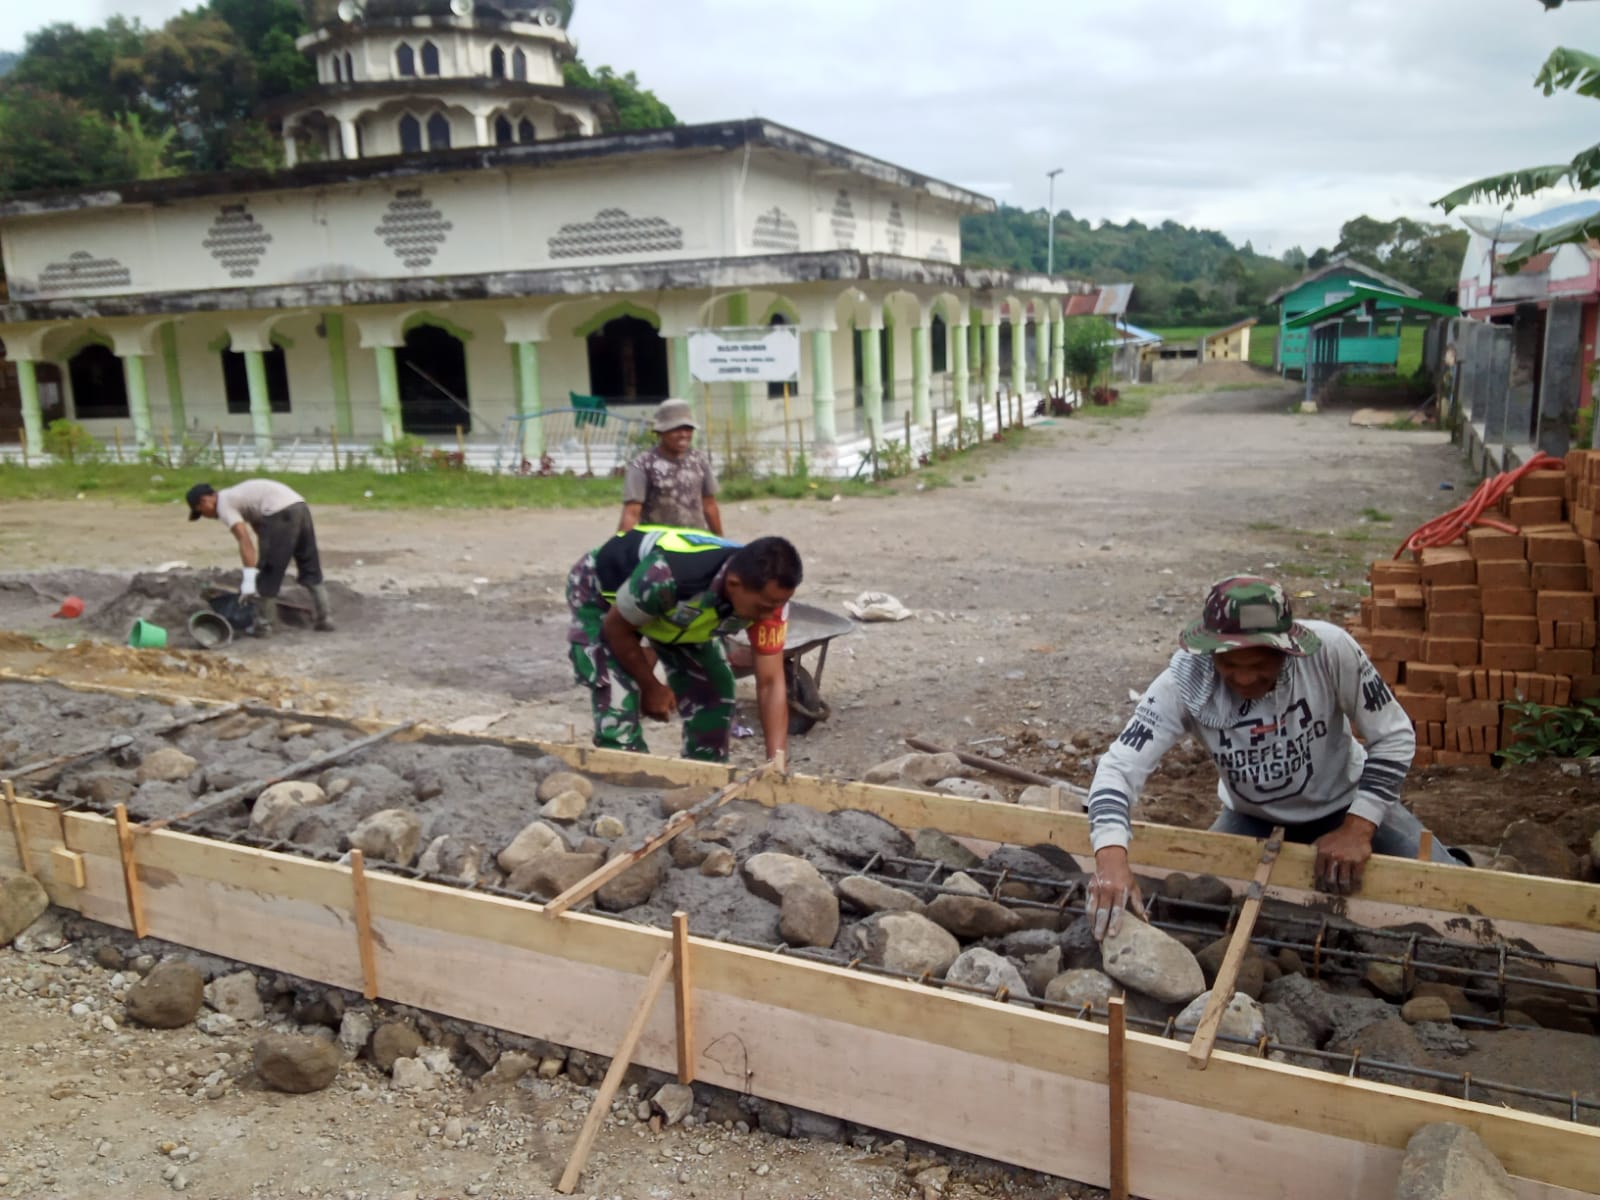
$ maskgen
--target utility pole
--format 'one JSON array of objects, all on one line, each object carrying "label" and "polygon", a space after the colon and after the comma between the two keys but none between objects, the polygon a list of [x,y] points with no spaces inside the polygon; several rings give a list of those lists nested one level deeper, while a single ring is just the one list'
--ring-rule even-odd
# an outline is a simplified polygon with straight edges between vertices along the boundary
[{"label": "utility pole", "polygon": [[1054,199],[1054,186],[1056,176],[1063,172],[1061,167],[1046,172],[1049,184],[1047,250],[1047,274],[1054,275],[1053,261],[1054,223],[1055,218]]}]

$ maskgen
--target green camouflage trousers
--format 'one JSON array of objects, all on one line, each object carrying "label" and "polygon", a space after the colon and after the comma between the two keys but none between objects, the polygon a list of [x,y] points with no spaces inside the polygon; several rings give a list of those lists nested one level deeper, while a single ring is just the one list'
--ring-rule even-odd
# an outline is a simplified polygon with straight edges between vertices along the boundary
[{"label": "green camouflage trousers", "polygon": [[[637,682],[618,664],[605,641],[602,625],[610,604],[603,598],[591,554],[574,566],[567,583],[567,601],[572,615],[568,633],[569,652],[578,682],[590,689],[594,716],[593,743],[599,747],[644,753],[648,751],[641,727],[640,698]],[[728,760],[736,683],[719,639],[708,642],[680,645],[650,644],[667,670],[667,682],[677,699],[679,715],[683,718],[683,758],[720,762]]]}]

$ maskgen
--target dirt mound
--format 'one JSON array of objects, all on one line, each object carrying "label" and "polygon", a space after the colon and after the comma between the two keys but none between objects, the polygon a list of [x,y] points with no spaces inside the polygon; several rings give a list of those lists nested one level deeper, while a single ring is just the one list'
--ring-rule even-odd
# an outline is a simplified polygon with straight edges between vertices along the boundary
[{"label": "dirt mound", "polygon": [[1274,372],[1240,362],[1212,362],[1196,366],[1175,379],[1177,383],[1200,385],[1249,385],[1272,384],[1282,382]]},{"label": "dirt mound", "polygon": [[[119,594],[92,609],[82,622],[90,631],[124,638],[134,622],[141,619],[164,627],[172,635],[188,640],[187,621],[193,613],[210,609],[209,597],[219,592],[237,591],[240,578],[236,569],[200,571],[183,570],[137,573]],[[358,616],[365,603],[361,595],[343,584],[328,583],[332,604],[340,616]],[[287,581],[280,596],[290,610],[285,621],[292,624],[293,606],[309,607],[309,597],[297,585]]]}]

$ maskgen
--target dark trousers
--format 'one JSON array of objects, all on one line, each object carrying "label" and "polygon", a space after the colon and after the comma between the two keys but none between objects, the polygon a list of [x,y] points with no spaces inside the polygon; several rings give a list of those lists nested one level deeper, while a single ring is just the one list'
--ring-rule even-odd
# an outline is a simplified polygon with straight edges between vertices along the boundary
[{"label": "dark trousers", "polygon": [[311,513],[306,503],[298,502],[263,520],[254,527],[258,540],[258,594],[265,598],[277,598],[291,560],[296,565],[298,583],[308,587],[323,583],[323,578]]}]

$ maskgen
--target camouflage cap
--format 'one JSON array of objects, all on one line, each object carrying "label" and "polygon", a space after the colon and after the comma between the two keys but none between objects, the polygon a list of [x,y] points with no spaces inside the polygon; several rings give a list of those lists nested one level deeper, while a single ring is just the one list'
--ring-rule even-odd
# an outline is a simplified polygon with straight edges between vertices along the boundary
[{"label": "camouflage cap", "polygon": [[1294,620],[1291,603],[1281,584],[1259,577],[1235,576],[1220,580],[1210,588],[1201,618],[1187,627],[1180,636],[1180,644],[1187,651],[1198,654],[1215,654],[1248,647],[1267,647],[1300,657],[1315,652],[1320,643],[1316,635]]}]

